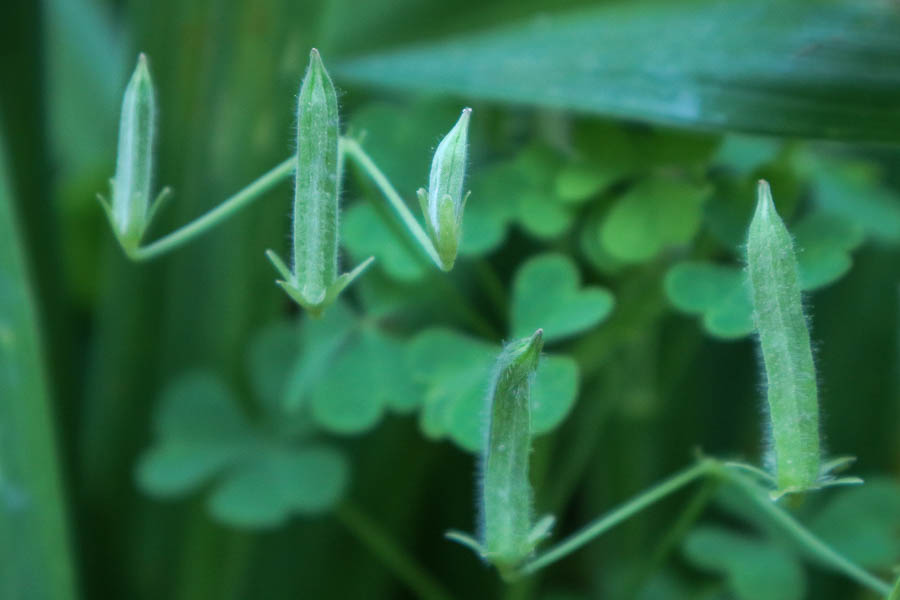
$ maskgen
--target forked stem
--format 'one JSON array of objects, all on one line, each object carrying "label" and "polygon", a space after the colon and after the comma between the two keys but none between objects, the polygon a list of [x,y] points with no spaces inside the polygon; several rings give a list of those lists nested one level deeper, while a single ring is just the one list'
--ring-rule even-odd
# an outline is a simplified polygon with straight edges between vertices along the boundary
[{"label": "forked stem", "polygon": [[630,500],[623,505],[600,517],[582,529],[523,565],[519,570],[522,575],[530,574],[557,561],[581,547],[638,512],[671,494],[699,478],[710,473],[706,458],[700,462],[674,475]]},{"label": "forked stem", "polygon": [[290,157],[214,208],[195,220],[171,233],[145,246],[138,248],[128,254],[132,260],[139,261],[150,260],[175,249],[198,237],[237,212],[290,176],[294,171],[296,157]]},{"label": "forked stem", "polygon": [[813,534],[788,513],[771,500],[767,492],[748,476],[720,461],[705,457],[696,464],[672,476],[586,526],[580,531],[527,562],[518,570],[521,575],[531,574],[561,559],[640,511],[704,476],[719,478],[731,484],[746,495],[751,501],[775,522],[811,555],[864,586],[883,596],[891,594],[892,584],[883,581],[843,556]]},{"label": "forked stem", "polygon": [[342,137],[340,141],[341,154],[353,160],[366,174],[380,190],[412,236],[438,268],[443,269],[443,264],[430,238],[411,212],[400,195],[393,186],[387,177],[378,167],[355,139]]}]

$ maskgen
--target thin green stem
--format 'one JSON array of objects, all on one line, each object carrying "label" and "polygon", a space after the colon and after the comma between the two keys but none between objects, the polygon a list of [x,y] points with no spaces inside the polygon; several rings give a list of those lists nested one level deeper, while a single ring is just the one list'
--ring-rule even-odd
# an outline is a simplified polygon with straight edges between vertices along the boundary
[{"label": "thin green stem", "polygon": [[891,591],[891,585],[872,575],[837,552],[796,521],[794,517],[780,508],[753,482],[741,473],[723,466],[718,466],[715,471],[745,493],[752,502],[777,523],[813,556],[866,587],[883,596],[887,596]]},{"label": "thin green stem", "polygon": [[633,598],[637,596],[645,582],[666,559],[669,554],[685,536],[704,510],[720,484],[718,480],[708,478],[694,494],[672,526],[670,526],[651,554],[649,560],[645,561],[636,576],[632,578],[626,598]]},{"label": "thin green stem", "polygon": [[519,570],[520,575],[531,574],[571,553],[648,506],[662,499],[701,477],[709,475],[719,478],[735,486],[807,551],[821,562],[883,596],[890,594],[892,590],[891,584],[878,578],[847,559],[814,535],[793,517],[774,503],[766,492],[753,481],[741,473],[714,459],[704,457],[697,464],[672,476],[591,523],[578,532],[523,565]]},{"label": "thin green stem", "polygon": [[442,262],[431,240],[425,231],[413,215],[400,195],[395,189],[387,177],[377,166],[356,140],[349,138],[341,138],[340,145],[342,153],[349,157],[362,169],[381,191],[405,226],[434,264],[443,270]]},{"label": "thin green stem", "polygon": [[653,504],[708,473],[711,465],[707,459],[700,462],[674,475],[625,503],[625,504],[590,523],[581,530],[528,562],[519,570],[522,575],[530,574],[557,561],[583,546],[636,513]]},{"label": "thin green stem", "polygon": [[293,174],[296,158],[290,157],[257,179],[249,185],[200,217],[186,225],[146,246],[137,249],[128,254],[132,260],[141,261],[150,260],[179,247],[199,236],[237,212]]},{"label": "thin green stem", "polygon": [[336,511],[336,515],[346,528],[392,571],[394,575],[419,597],[424,600],[451,600],[452,596],[420,565],[409,555],[372,519],[363,513],[353,504],[345,501]]}]

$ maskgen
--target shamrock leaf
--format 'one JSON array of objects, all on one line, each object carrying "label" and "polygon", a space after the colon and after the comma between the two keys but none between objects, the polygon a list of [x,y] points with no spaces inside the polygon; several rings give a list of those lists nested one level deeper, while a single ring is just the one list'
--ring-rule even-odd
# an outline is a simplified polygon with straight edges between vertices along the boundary
[{"label": "shamrock leaf", "polygon": [[220,521],[239,527],[253,528],[278,526],[284,522],[289,514],[314,514],[328,509],[336,503],[346,486],[347,470],[343,457],[333,449],[322,445],[310,445],[297,449],[278,447],[260,447],[253,460],[237,465],[210,496],[209,506],[211,514]]},{"label": "shamrock leaf", "polygon": [[684,244],[691,240],[699,227],[701,219],[701,208],[707,194],[707,189],[676,178],[656,176],[639,181],[614,203],[601,225],[600,238],[604,247],[613,257],[625,262],[633,263],[649,260],[666,248]]},{"label": "shamrock leaf", "polygon": [[686,261],[673,266],[666,275],[664,285],[666,293],[673,305],[684,312],[701,315],[704,329],[713,336],[726,339],[740,338],[751,333],[754,329],[752,314],[753,309],[744,272],[738,268],[697,261]]},{"label": "shamrock leaf", "polygon": [[548,342],[564,338],[588,329],[603,321],[612,309],[614,301],[612,294],[604,288],[590,286],[579,290],[579,278],[576,265],[565,254],[547,253],[528,260],[517,271],[513,285],[512,320],[512,337],[523,337],[539,328],[544,329],[544,340]]},{"label": "shamrock leaf", "polygon": [[469,255],[479,255],[491,250],[503,242],[509,223],[517,223],[529,234],[542,239],[551,239],[560,236],[571,226],[574,216],[571,208],[556,192],[556,176],[561,166],[561,159],[549,148],[539,145],[531,145],[522,150],[512,159],[500,162],[475,172],[471,178],[472,197],[467,209],[460,252]]},{"label": "shamrock leaf", "polygon": [[858,224],[829,214],[818,212],[810,215],[798,223],[793,229],[798,251],[797,256],[801,287],[805,290],[812,290],[826,285],[842,277],[853,266],[850,252],[864,242],[864,229]]},{"label": "shamrock leaf", "polygon": [[[752,307],[743,270],[734,266],[719,265],[702,261],[687,261],[672,266],[666,275],[664,285],[667,296],[676,308],[685,312],[702,316],[703,327],[712,336],[726,339],[737,339],[754,331]],[[862,229],[858,225],[822,212],[814,212],[793,226],[801,288],[805,291],[817,289],[836,281],[848,271],[852,263],[849,252],[863,241]]]},{"label": "shamrock leaf", "polygon": [[416,281],[423,278],[429,265],[416,254],[418,250],[412,246],[408,239],[408,235],[400,226],[393,222],[391,215],[381,214],[370,202],[358,202],[344,212],[341,222],[341,239],[344,246],[355,261],[371,256],[376,256],[376,266],[394,279],[404,282]]},{"label": "shamrock leaf", "polygon": [[804,159],[804,167],[810,174],[814,190],[814,200],[823,211],[859,225],[870,235],[881,242],[893,244],[900,243],[900,200],[896,191],[883,184],[881,176],[869,163],[831,160],[807,155]]},{"label": "shamrock leaf", "polygon": [[[499,347],[446,329],[428,329],[412,339],[407,346],[407,364],[413,378],[421,384],[422,405],[420,425],[425,435],[437,439],[448,437],[464,449],[475,452],[482,443],[486,391]],[[541,359],[532,393],[532,429],[535,434],[545,433],[556,427],[567,415],[576,397],[578,384],[578,367],[571,358],[559,356],[548,356]]]},{"label": "shamrock leaf", "polygon": [[347,471],[343,457],[335,450],[325,445],[282,438],[271,439],[264,430],[251,424],[237,408],[237,402],[230,390],[214,374],[201,371],[181,376],[164,391],[155,423],[156,443],[143,454],[136,469],[137,484],[148,494],[159,497],[173,497],[183,495],[215,480],[214,488],[209,500],[210,513],[220,521],[238,527],[259,528],[279,525],[292,514],[312,514],[325,510],[338,501],[346,485]]},{"label": "shamrock leaf", "polygon": [[237,409],[237,402],[229,389],[214,374],[201,371],[184,376],[177,380],[164,391],[154,424],[158,444],[144,456],[137,470],[139,484],[148,493],[161,497],[178,496],[196,489],[226,467],[233,465],[252,453],[256,440],[251,429]]},{"label": "shamrock leaf", "polygon": [[725,529],[707,526],[698,528],[689,534],[685,540],[683,549],[687,559],[700,568],[720,573],[726,576],[730,588],[739,600],[801,600],[805,594],[806,582],[802,566],[797,558],[786,550],[763,539],[735,533]]},{"label": "shamrock leaf", "polygon": [[340,434],[360,433],[374,427],[388,408],[402,412],[414,409],[419,401],[405,368],[403,346],[401,342],[384,334],[372,323],[361,319],[343,303],[337,303],[330,312],[318,320],[306,320],[301,336],[306,351],[296,362],[288,377],[288,385],[285,400],[290,410],[296,411],[305,406],[314,422],[323,429]]}]

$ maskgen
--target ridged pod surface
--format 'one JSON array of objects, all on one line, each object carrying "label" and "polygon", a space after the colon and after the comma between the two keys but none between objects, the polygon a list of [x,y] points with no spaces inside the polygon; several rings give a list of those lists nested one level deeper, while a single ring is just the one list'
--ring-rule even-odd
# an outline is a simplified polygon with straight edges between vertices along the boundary
[{"label": "ridged pod surface", "polygon": [[293,271],[296,285],[306,302],[313,305],[323,302],[328,288],[337,279],[338,235],[338,196],[339,190],[338,171],[339,121],[336,91],[316,49],[310,52],[310,62],[300,88],[297,111],[297,167],[295,173],[295,190],[293,214]]},{"label": "ridged pod surface", "polygon": [[153,163],[153,151],[157,109],[154,90],[145,55],[141,54],[124,94],[120,121],[116,170],[113,182],[111,206],[107,208],[113,228],[125,248],[137,248],[149,221]]},{"label": "ridged pod surface", "polygon": [[531,540],[533,512],[532,490],[528,475],[531,445],[531,386],[543,344],[542,331],[538,330],[533,336],[515,341],[506,346],[497,361],[488,397],[488,423],[482,457],[481,549],[487,559],[501,567],[505,566],[513,567],[532,552],[535,543]]},{"label": "ridged pod surface", "polygon": [[820,448],[817,386],[808,326],[803,311],[797,264],[790,234],[776,211],[768,184],[760,180],[758,188],[758,203],[749,230],[747,246],[748,271],[756,324],[765,370],[777,485],[781,491],[803,490],[814,486],[820,474]]}]

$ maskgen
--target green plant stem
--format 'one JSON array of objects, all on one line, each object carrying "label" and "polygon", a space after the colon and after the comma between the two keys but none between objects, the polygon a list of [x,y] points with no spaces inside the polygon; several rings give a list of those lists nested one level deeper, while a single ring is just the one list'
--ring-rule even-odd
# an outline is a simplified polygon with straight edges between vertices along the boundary
[{"label": "green plant stem", "polygon": [[642,566],[636,576],[632,579],[625,597],[630,598],[636,597],[647,579],[666,559],[669,554],[685,536],[704,510],[717,489],[720,482],[710,478],[694,494],[672,526],[668,528],[666,533],[658,543],[648,559]]},{"label": "green plant stem", "polygon": [[874,576],[835,551],[798,522],[790,514],[778,507],[764,490],[746,476],[716,460],[703,457],[698,463],[672,476],[591,523],[578,532],[523,565],[519,570],[520,575],[531,574],[566,556],[648,506],[664,498],[703,476],[713,476],[730,483],[745,494],[756,505],[814,557],[882,596],[886,596],[891,593],[892,585]]},{"label": "green plant stem", "polygon": [[150,260],[181,246],[209,230],[213,227],[231,216],[293,174],[296,158],[290,157],[220,204],[195,220],[173,232],[143,247],[137,249],[128,255],[132,260],[141,261]]},{"label": "green plant stem", "polygon": [[347,529],[359,540],[422,600],[452,600],[450,594],[410,556],[390,538],[389,534],[380,528],[376,522],[362,512],[350,502],[345,501],[336,511],[336,516]]},{"label": "green plant stem", "polygon": [[528,562],[519,570],[522,575],[530,574],[559,560],[648,506],[662,499],[708,473],[710,468],[707,460],[703,460],[698,463],[674,475],[625,503],[625,504],[602,516],[586,526],[581,530]]},{"label": "green plant stem", "polygon": [[395,189],[387,177],[377,166],[356,140],[348,138],[341,138],[340,143],[341,153],[349,157],[362,169],[381,191],[404,225],[420,246],[438,268],[443,269],[441,260],[431,240],[425,231],[413,215],[400,195]]},{"label": "green plant stem", "polygon": [[796,521],[794,517],[780,508],[754,483],[745,476],[718,463],[709,463],[715,471],[746,494],[750,500],[779,525],[810,553],[824,563],[829,564],[836,570],[884,597],[891,593],[891,585],[872,575],[837,552]]}]

